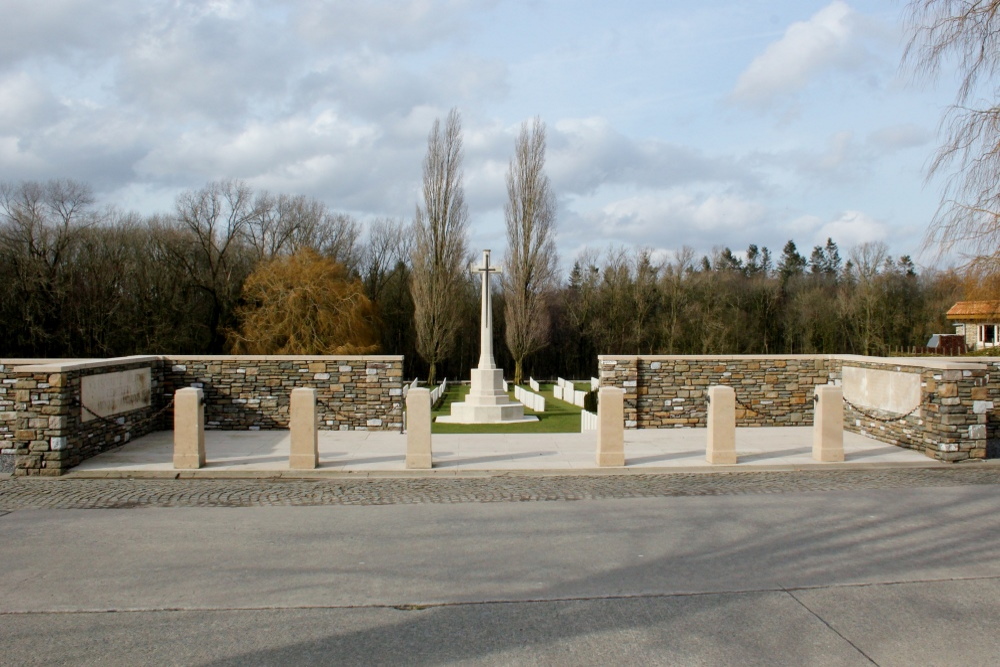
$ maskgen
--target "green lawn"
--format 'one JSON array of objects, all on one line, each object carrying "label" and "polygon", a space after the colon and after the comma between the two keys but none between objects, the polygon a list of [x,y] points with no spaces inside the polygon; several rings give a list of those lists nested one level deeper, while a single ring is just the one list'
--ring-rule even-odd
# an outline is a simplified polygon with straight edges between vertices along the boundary
[{"label": "green lawn", "polygon": [[[578,433],[581,429],[580,408],[569,403],[555,399],[552,394],[552,385],[541,385],[541,394],[546,398],[546,412],[537,413],[526,408],[525,415],[534,415],[540,418],[538,422],[505,425],[487,424],[458,424],[432,423],[432,433]],[[462,402],[470,389],[468,385],[450,385],[441,406],[431,414],[434,417],[451,414],[451,402]],[[513,400],[513,390],[510,394]]]}]

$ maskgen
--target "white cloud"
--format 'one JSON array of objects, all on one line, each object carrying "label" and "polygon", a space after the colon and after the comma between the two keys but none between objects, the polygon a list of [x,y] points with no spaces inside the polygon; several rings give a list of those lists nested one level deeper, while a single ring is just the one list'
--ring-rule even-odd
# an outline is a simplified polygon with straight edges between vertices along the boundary
[{"label": "white cloud", "polygon": [[662,189],[685,183],[724,183],[748,189],[757,189],[760,185],[755,174],[731,159],[713,158],[691,148],[654,139],[634,139],[621,134],[604,118],[572,118],[559,120],[550,128],[548,138],[548,171],[557,190],[565,194],[590,194],[602,187],[623,184]]},{"label": "white cloud", "polygon": [[6,76],[0,76],[0,135],[11,133],[30,131],[31,127],[41,123],[50,123],[56,121],[63,110],[62,106],[48,90],[25,72],[16,72]]},{"label": "white cloud", "polygon": [[844,130],[828,136],[824,145],[820,147],[797,146],[791,149],[752,153],[747,159],[751,164],[769,171],[775,181],[785,183],[787,187],[803,188],[805,178],[811,179],[811,187],[828,190],[831,182],[846,183],[858,182],[869,174],[879,155],[870,144],[857,142],[852,131]]},{"label": "white cloud", "polygon": [[[809,103],[818,86],[788,101],[800,112],[794,133],[781,124],[766,129],[757,114],[719,116],[712,82],[727,81],[725,71],[748,63],[741,45],[776,39],[741,76],[732,98],[748,105],[765,105],[838,68],[851,68],[885,40],[869,31],[868,18],[840,0],[775,36],[801,8],[789,0],[751,27],[754,10],[748,4],[707,28],[680,9],[585,7],[478,0],[281,0],[6,0],[0,56],[0,180],[79,178],[113,201],[151,213],[182,190],[219,178],[242,178],[257,187],[318,197],[334,208],[366,216],[411,216],[419,195],[421,164],[432,122],[458,106],[464,120],[466,193],[477,238],[499,248],[507,166],[520,120],[538,113],[548,124],[548,172],[559,200],[560,237],[577,244],[606,240],[673,249],[688,243],[703,251],[725,244],[738,252],[750,242],[778,249],[788,237],[831,232],[869,239],[879,228],[828,214],[849,205],[891,220],[915,217],[911,210],[887,213],[876,197],[905,197],[876,162],[884,155],[921,145],[930,136],[916,125],[888,125],[901,116],[893,106],[880,121],[877,98],[827,94],[821,105]],[[818,209],[825,217],[796,229],[784,227],[789,219]],[[734,8],[722,0],[693,8],[700,16]],[[857,192],[861,177],[869,177],[878,193]],[[867,115],[860,123],[838,103]],[[550,53],[578,55],[561,62]],[[640,22],[648,31],[625,29]],[[538,21],[526,25],[526,11]]]},{"label": "white cloud", "polygon": [[106,56],[112,54],[134,30],[142,15],[132,0],[104,0],[97,2],[82,0],[4,0],[2,9],[3,21],[3,37],[0,41],[0,69],[41,55],[85,68],[91,65],[91,54]]},{"label": "white cloud", "polygon": [[[887,238],[888,228],[886,224],[860,211],[852,210],[847,210],[834,219],[821,224],[812,234],[813,245],[823,245],[828,238],[832,238],[841,248],[847,248],[863,243],[883,240]],[[819,221],[815,218],[809,218],[799,221],[803,223],[814,223]]]},{"label": "white cloud", "polygon": [[282,21],[247,20],[233,11],[212,11],[210,6],[192,4],[179,7],[157,7],[121,52],[117,72],[115,89],[121,101],[158,116],[166,115],[178,121],[198,117],[220,122],[251,112],[253,102],[265,99],[282,101],[287,93],[286,86],[296,73],[296,56],[302,56]]},{"label": "white cloud", "polygon": [[925,145],[934,138],[934,133],[927,128],[914,124],[905,124],[888,126],[871,133],[868,137],[868,143],[880,150],[889,153]]},{"label": "white cloud", "polygon": [[842,0],[835,0],[806,21],[793,23],[779,40],[770,44],[760,55],[755,58],[740,76],[730,96],[734,101],[752,106],[766,106],[776,98],[803,88],[819,73],[833,67],[849,67],[864,61],[865,53],[856,39],[856,12]]},{"label": "white cloud", "polygon": [[295,21],[298,29],[307,40],[318,46],[334,45],[351,49],[362,47],[388,52],[419,51],[440,42],[456,39],[465,32],[465,23],[470,10],[494,3],[471,0],[368,0],[361,2],[354,0],[335,0],[321,3],[310,0],[303,0],[297,3]]},{"label": "white cloud", "polygon": [[[753,241],[751,237],[753,228],[762,223],[767,212],[766,206],[757,201],[730,194],[718,193],[695,194],[678,191],[652,191],[621,198],[596,209],[577,214],[571,212],[559,220],[562,227],[561,238],[577,245],[599,242],[625,243],[667,249],[675,249],[685,245],[706,249],[718,244],[721,240],[738,248],[744,243]],[[568,216],[572,220],[568,226],[561,221]]]}]

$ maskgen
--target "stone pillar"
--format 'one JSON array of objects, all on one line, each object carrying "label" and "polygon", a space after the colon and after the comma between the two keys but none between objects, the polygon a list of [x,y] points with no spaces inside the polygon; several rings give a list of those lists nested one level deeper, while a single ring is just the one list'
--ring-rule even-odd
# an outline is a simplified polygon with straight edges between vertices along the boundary
[{"label": "stone pillar", "polygon": [[616,387],[602,387],[599,391],[597,441],[597,454],[596,459],[598,467],[617,467],[625,465],[624,450],[624,390]]},{"label": "stone pillar", "polygon": [[728,386],[711,386],[708,391],[707,438],[707,447],[706,458],[709,463],[718,464],[737,464],[737,458],[735,443],[735,392],[733,388]]},{"label": "stone pillar", "polygon": [[318,464],[318,413],[316,403],[316,388],[296,388],[291,391],[290,402],[290,442],[289,469],[304,470],[315,469]]},{"label": "stone pillar", "polygon": [[844,411],[843,404],[843,392],[842,387],[831,385],[820,385],[816,387],[814,396],[813,457],[816,461],[825,462],[841,462],[845,460],[843,445]]},{"label": "stone pillar", "polygon": [[173,461],[175,469],[195,469],[203,467],[206,462],[205,448],[203,391],[199,388],[183,388],[176,391],[174,398],[174,450]]},{"label": "stone pillar", "polygon": [[431,423],[431,411],[430,390],[423,388],[409,389],[406,401],[407,412],[406,417],[406,469],[432,469]]}]

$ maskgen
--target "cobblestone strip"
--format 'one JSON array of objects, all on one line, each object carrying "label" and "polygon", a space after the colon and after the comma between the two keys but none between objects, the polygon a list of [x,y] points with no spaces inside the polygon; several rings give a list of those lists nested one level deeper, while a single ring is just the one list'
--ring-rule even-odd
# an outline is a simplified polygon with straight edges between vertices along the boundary
[{"label": "cobblestone strip", "polygon": [[33,479],[16,478],[0,481],[0,511],[26,509],[91,509],[153,507],[216,507],[370,505],[444,503],[476,503],[778,493],[912,487],[937,487],[1000,484],[1000,467],[981,468],[852,470],[777,472],[746,472],[711,474],[678,473],[651,475],[591,476],[502,476],[483,478],[421,478],[326,480],[215,480]]}]

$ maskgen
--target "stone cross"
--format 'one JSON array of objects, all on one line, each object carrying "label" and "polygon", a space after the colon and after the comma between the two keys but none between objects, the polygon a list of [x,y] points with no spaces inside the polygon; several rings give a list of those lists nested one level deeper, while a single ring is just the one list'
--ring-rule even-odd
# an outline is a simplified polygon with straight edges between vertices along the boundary
[{"label": "stone cross", "polygon": [[490,278],[490,273],[501,273],[500,268],[490,265],[490,249],[484,249],[482,265],[470,267],[473,272],[482,274],[481,337],[481,354],[478,369],[492,369],[496,368],[493,352],[493,341],[492,332]]}]

